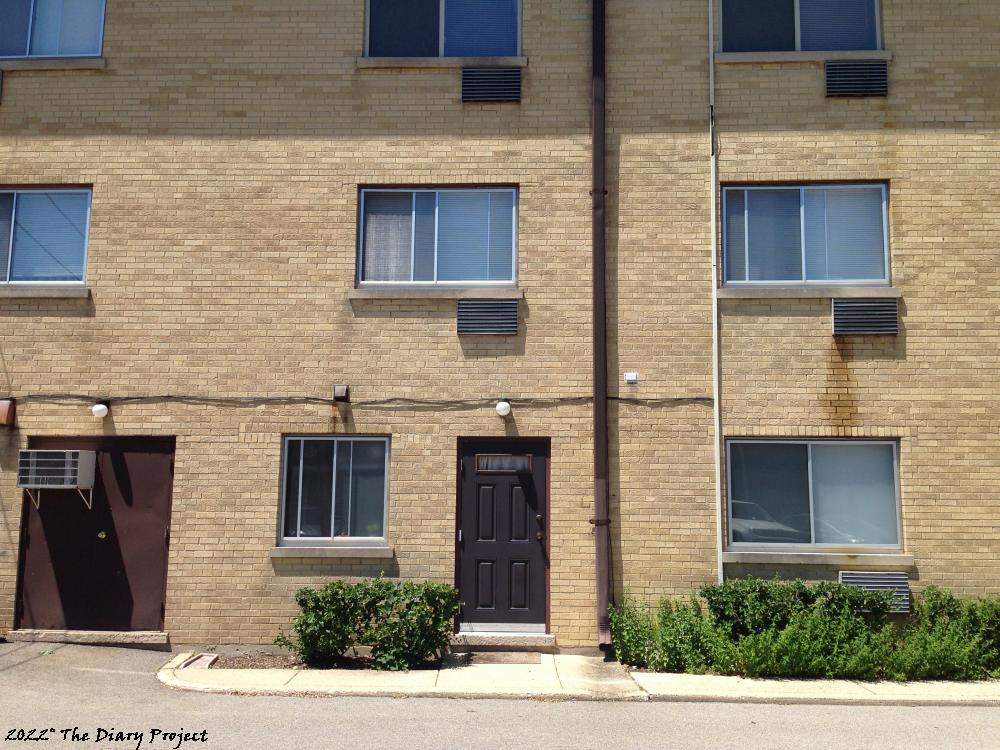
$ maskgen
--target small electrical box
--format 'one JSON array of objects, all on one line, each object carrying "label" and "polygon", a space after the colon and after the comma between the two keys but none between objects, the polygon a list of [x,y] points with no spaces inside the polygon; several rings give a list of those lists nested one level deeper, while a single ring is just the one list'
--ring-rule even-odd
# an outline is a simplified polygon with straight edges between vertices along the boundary
[{"label": "small electrical box", "polygon": [[638,384],[639,380],[639,372],[630,371],[624,373],[624,383],[631,385]]}]

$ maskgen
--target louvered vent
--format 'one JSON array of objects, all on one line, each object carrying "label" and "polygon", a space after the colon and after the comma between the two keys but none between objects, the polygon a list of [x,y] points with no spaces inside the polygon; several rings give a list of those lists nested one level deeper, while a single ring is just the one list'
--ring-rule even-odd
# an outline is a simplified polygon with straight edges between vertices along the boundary
[{"label": "louvered vent", "polygon": [[910,597],[909,578],[907,572],[871,572],[839,571],[839,580],[841,584],[857,587],[869,591],[890,591],[894,593],[891,608],[891,612],[902,613],[908,613],[910,609]]},{"label": "louvered vent", "polygon": [[833,336],[856,335],[898,335],[898,300],[894,298],[884,299],[833,299]]},{"label": "louvered vent", "polygon": [[462,102],[521,102],[521,67],[467,67],[462,69]]},{"label": "louvered vent", "polygon": [[468,299],[458,301],[457,312],[458,335],[516,335],[518,331],[518,300],[486,300]]},{"label": "louvered vent", "polygon": [[826,79],[826,97],[884,97],[888,95],[888,62],[883,60],[841,60],[837,61],[827,61],[825,65]]},{"label": "louvered vent", "polygon": [[97,453],[91,451],[43,450],[20,450],[19,455],[17,481],[17,487],[28,489],[93,489]]}]

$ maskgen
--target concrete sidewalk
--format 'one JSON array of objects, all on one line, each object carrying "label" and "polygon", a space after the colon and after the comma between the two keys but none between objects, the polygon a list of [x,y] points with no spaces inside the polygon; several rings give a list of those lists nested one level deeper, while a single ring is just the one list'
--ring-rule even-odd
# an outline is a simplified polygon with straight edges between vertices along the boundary
[{"label": "concrete sidewalk", "polygon": [[249,669],[211,669],[183,668],[195,654],[182,653],[171,659],[158,673],[159,680],[168,686],[190,690],[244,694],[333,695],[405,697],[409,696],[559,699],[627,701],[646,700],[646,695],[619,663],[606,661],[601,657],[541,654],[538,664],[462,664],[447,663],[438,669],[424,669],[407,672],[383,672],[371,670]]},{"label": "concrete sidewalk", "polygon": [[543,654],[537,664],[446,664],[440,668],[399,673],[357,670],[261,669],[209,669],[184,667],[196,655],[184,652],[173,657],[158,673],[159,680],[170,687],[205,692],[255,695],[300,695],[481,698],[520,698],[550,700],[713,702],[788,704],[925,705],[1000,706],[1000,681],[965,683],[939,682],[913,683],[868,683],[848,681],[761,680],[730,677],[629,672],[618,664],[599,657]]}]

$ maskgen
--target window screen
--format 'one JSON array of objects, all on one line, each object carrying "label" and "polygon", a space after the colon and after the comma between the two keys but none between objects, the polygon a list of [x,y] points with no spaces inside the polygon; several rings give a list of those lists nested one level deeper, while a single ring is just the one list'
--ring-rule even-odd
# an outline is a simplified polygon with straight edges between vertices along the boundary
[{"label": "window screen", "polygon": [[792,51],[796,49],[795,0],[723,0],[722,13],[722,36],[723,50],[728,52],[777,51]]},{"label": "window screen", "polygon": [[514,190],[469,189],[465,190],[409,191],[363,191],[361,280],[365,282],[413,282],[514,281],[516,194]]},{"label": "window screen", "polygon": [[382,57],[435,57],[439,55],[440,19],[440,0],[369,0],[369,56]]},{"label": "window screen", "polygon": [[77,282],[83,280],[85,266],[90,193],[82,191],[43,192],[39,190],[0,193],[0,269],[4,273],[0,281],[21,282]]},{"label": "window screen", "polygon": [[518,54],[518,0],[445,0],[445,56],[512,56]]},{"label": "window screen", "polygon": [[875,0],[800,0],[801,49],[807,51],[869,50],[878,49]]},{"label": "window screen", "polygon": [[726,280],[730,282],[858,282],[887,281],[886,210],[884,186],[817,186],[778,188],[727,188],[724,192],[724,244]]},{"label": "window screen", "polygon": [[839,441],[770,443],[760,442],[729,442],[729,475],[730,535],[732,542],[758,544],[895,546],[899,544],[897,498],[895,474],[895,447],[892,443]]}]

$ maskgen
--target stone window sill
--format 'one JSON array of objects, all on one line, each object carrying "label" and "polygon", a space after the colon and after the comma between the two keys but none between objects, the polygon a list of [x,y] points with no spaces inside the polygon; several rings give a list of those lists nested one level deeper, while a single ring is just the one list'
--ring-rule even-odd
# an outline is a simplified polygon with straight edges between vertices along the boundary
[{"label": "stone window sill", "polygon": [[54,57],[52,58],[40,58],[6,59],[0,60],[0,71],[22,71],[29,70],[40,71],[63,70],[97,70],[106,68],[107,64],[106,57]]},{"label": "stone window sill", "polygon": [[389,546],[339,546],[332,545],[328,546],[303,547],[305,546],[275,547],[270,550],[270,558],[325,559],[388,559],[394,557],[394,549]]},{"label": "stone window sill", "polygon": [[400,300],[423,299],[519,299],[523,298],[523,291],[515,287],[415,287],[399,286],[401,287],[362,287],[353,289],[348,292],[348,300]]},{"label": "stone window sill", "polygon": [[863,50],[861,51],[831,51],[827,52],[807,51],[745,52],[716,52],[715,57],[716,64],[796,63],[820,63],[828,61],[851,60],[881,60],[890,61],[893,53],[883,50]]},{"label": "stone window sill", "polygon": [[356,67],[360,69],[391,68],[436,69],[449,69],[475,66],[522,67],[527,67],[529,58],[521,56],[510,56],[508,57],[360,57],[356,59]]},{"label": "stone window sill", "polygon": [[81,285],[22,285],[12,284],[10,285],[0,285],[0,300],[9,299],[85,299],[90,297],[90,289]]},{"label": "stone window sill", "polygon": [[914,560],[912,555],[892,552],[886,553],[864,552],[855,553],[831,552],[773,552],[751,551],[731,551],[723,553],[723,563],[786,565],[864,566],[870,568],[913,568]]},{"label": "stone window sill", "polygon": [[844,298],[902,298],[902,291],[898,288],[883,286],[733,286],[720,288],[717,295],[720,300],[733,299],[821,299]]}]

